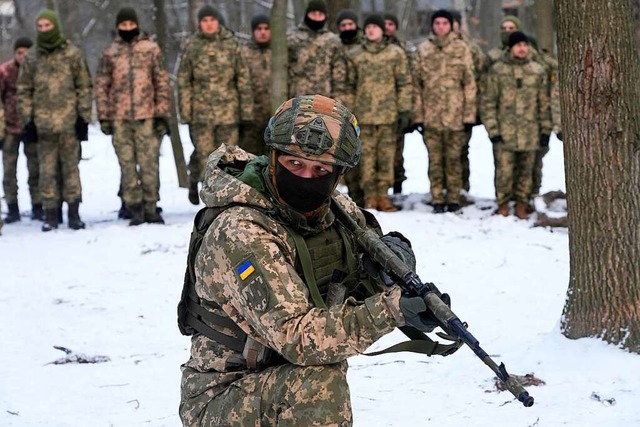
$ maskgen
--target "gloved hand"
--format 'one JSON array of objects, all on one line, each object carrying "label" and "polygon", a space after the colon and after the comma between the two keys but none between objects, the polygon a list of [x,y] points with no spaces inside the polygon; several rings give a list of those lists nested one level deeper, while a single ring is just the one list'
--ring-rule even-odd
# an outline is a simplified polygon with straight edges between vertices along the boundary
[{"label": "gloved hand", "polygon": [[402,111],[398,113],[397,123],[397,127],[399,132],[406,133],[412,129],[412,118],[413,114],[412,111]]},{"label": "gloved hand", "polygon": [[23,129],[22,136],[22,141],[25,143],[33,143],[37,142],[38,138],[37,129],[34,121],[32,120],[27,123]]},{"label": "gloved hand", "polygon": [[79,117],[77,117],[75,125],[75,133],[78,140],[79,141],[88,141],[88,124],[83,118]]},{"label": "gloved hand", "polygon": [[4,142],[4,139],[0,139],[0,152],[3,148]]},{"label": "gloved hand", "polygon": [[104,120],[100,120],[100,128],[103,134],[108,136],[113,134],[113,126],[111,121]]},{"label": "gloved hand", "polygon": [[239,133],[241,137],[250,134],[254,130],[256,125],[254,121],[245,120],[241,120],[239,124]]},{"label": "gloved hand", "polygon": [[[412,297],[402,296],[400,299],[400,309],[404,316],[407,325],[415,328],[423,332],[430,332],[441,324],[438,320],[427,308],[425,301],[420,297]],[[449,307],[451,306],[450,296],[444,292],[441,296],[442,301]]]},{"label": "gloved hand", "polygon": [[153,119],[153,127],[155,132],[158,136],[171,135],[169,123],[166,117],[157,117]]},{"label": "gloved hand", "polygon": [[[388,247],[415,272],[416,267],[416,258],[411,246],[410,241],[400,233],[393,231],[381,237],[381,241]],[[364,256],[363,263],[365,271],[371,276],[375,278],[380,279],[388,286],[394,285],[395,281],[385,272],[367,255]]]},{"label": "gloved hand", "polygon": [[496,144],[501,144],[504,142],[502,137],[501,135],[497,135],[490,138],[491,143],[495,145]]},{"label": "gloved hand", "polygon": [[464,123],[464,131],[467,133],[471,132],[472,130],[475,125],[475,123]]},{"label": "gloved hand", "polygon": [[549,147],[550,135],[546,134],[541,134],[539,140],[540,147],[545,148]]},{"label": "gloved hand", "polygon": [[561,143],[564,139],[563,140],[563,136],[562,132],[560,132],[556,133],[556,135],[557,139],[561,141]]}]

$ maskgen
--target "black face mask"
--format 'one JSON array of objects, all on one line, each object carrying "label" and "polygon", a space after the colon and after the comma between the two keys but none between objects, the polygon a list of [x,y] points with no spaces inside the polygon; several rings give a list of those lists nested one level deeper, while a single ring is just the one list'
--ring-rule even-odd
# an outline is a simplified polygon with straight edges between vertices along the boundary
[{"label": "black face mask", "polygon": [[275,183],[279,196],[290,206],[300,212],[311,212],[317,209],[329,201],[330,196],[335,188],[338,177],[337,171],[322,177],[316,178],[302,178],[287,170],[280,162],[276,162]]},{"label": "black face mask", "polygon": [[140,29],[138,28],[134,28],[136,29],[124,31],[126,30],[118,30],[119,35],[125,42],[130,43],[134,38],[140,34]]},{"label": "black face mask", "polygon": [[352,43],[355,39],[358,33],[358,29],[352,29],[354,30],[349,30],[341,31],[340,33],[340,37],[343,43],[346,44]]},{"label": "black face mask", "polygon": [[318,31],[323,28],[326,22],[326,19],[322,21],[316,21],[311,19],[307,16],[305,16],[304,21],[307,26],[312,30],[317,32]]}]

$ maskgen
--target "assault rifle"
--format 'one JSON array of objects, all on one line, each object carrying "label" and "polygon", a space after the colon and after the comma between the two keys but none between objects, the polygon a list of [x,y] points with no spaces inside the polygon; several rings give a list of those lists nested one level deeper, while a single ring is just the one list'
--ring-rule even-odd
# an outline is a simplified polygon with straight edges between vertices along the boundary
[{"label": "assault rifle", "polygon": [[380,238],[373,230],[361,227],[336,201],[332,200],[332,209],[337,219],[353,233],[357,242],[371,258],[386,273],[394,279],[399,286],[411,296],[419,296],[423,298],[429,311],[435,316],[443,330],[451,337],[464,343],[489,367],[504,384],[506,389],[510,391],[525,407],[531,407],[534,403],[534,399],[518,381],[515,377],[509,375],[503,362],[498,366],[494,360],[480,347],[480,343],[467,329],[467,324],[462,322],[441,299],[441,293],[433,283],[423,282]]}]

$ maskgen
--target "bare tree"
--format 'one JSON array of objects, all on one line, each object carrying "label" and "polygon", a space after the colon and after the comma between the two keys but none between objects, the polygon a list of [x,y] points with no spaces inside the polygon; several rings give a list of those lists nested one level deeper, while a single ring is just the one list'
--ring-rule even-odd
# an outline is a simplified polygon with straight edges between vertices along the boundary
[{"label": "bare tree", "polygon": [[482,48],[486,51],[492,48],[500,45],[500,24],[502,17],[501,0],[485,0],[479,3],[478,18],[474,23],[477,28],[477,32],[480,38],[479,43]]},{"label": "bare tree", "polygon": [[270,16],[271,37],[272,61],[271,101],[271,109],[273,114],[278,106],[288,98],[287,74],[288,72],[288,53],[286,36],[287,24],[287,19],[286,15],[287,7],[287,0],[274,0]]},{"label": "bare tree", "polygon": [[535,30],[539,48],[548,52],[554,52],[554,37],[555,33],[554,27],[553,0],[535,0],[534,8],[535,14]]},{"label": "bare tree", "polygon": [[558,43],[560,70],[560,87],[568,200],[570,271],[569,287],[561,325],[563,334],[570,338],[596,337],[640,354],[640,197],[640,68],[640,61],[634,36],[635,18],[629,13],[635,0],[620,0],[613,2],[577,2],[573,0],[556,0],[556,14],[558,18]]}]

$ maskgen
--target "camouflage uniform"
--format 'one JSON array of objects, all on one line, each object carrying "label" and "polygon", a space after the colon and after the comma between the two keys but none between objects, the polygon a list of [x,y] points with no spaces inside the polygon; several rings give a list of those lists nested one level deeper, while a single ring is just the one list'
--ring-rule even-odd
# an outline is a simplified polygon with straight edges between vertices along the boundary
[{"label": "camouflage uniform", "polygon": [[476,86],[471,53],[466,44],[457,38],[453,32],[440,40],[434,35],[419,45],[414,69],[415,101],[415,122],[424,122],[424,140],[429,153],[429,176],[433,204],[445,204],[445,196],[443,192],[445,185],[447,192],[447,200],[449,204],[459,204],[462,181],[461,151],[466,142],[465,123],[474,123],[476,119],[477,104],[476,99]]},{"label": "camouflage uniform", "polygon": [[[245,163],[254,157],[235,147],[220,147],[209,159],[201,196],[207,206],[227,207],[216,218],[206,233],[195,261],[196,291],[206,307],[208,302],[218,304],[217,314],[241,328],[249,337],[285,357],[281,364],[261,370],[249,370],[244,355],[198,333],[192,338],[191,357],[182,367],[180,416],[184,426],[288,426],[353,425],[348,384],[346,380],[347,358],[362,352],[376,340],[405,321],[399,309],[400,289],[394,285],[360,302],[351,297],[324,308],[315,307],[297,263],[296,244],[289,229],[293,229],[307,240],[317,238],[328,245],[336,244],[336,224],[331,210],[325,210],[314,225],[307,223],[303,216],[279,204],[274,205],[270,180],[265,178],[266,158],[253,159],[239,178],[226,174],[221,167]],[[336,193],[336,200],[363,225],[364,217],[347,198]],[[350,262],[340,256],[339,262]],[[248,261],[252,270],[245,269]]]},{"label": "camouflage uniform", "polygon": [[121,170],[121,185],[122,197],[127,207],[144,205],[144,211],[154,215],[159,197],[159,157],[160,141],[155,134],[153,128],[153,118],[167,118],[169,114],[170,98],[170,90],[168,74],[164,67],[164,62],[159,46],[145,35],[137,35],[129,44],[118,35],[110,46],[103,52],[96,79],[95,90],[99,121],[109,121],[113,123],[113,145],[116,152]]},{"label": "camouflage uniform", "polygon": [[539,136],[543,133],[549,134],[551,130],[550,108],[545,69],[539,63],[532,61],[529,57],[521,60],[513,58],[506,52],[503,58],[492,66],[486,78],[486,90],[482,97],[481,110],[482,120],[491,138],[500,134],[504,142],[494,144],[494,157],[497,163],[496,176],[496,196],[498,205],[507,204],[512,197],[512,193],[518,203],[528,203],[532,187],[532,170],[536,151],[539,145]]},{"label": "camouflage uniform", "polygon": [[393,185],[394,179],[393,169],[395,152],[398,113],[412,111],[412,90],[411,77],[405,52],[397,46],[384,41],[377,43],[367,42],[347,52],[349,76],[348,81],[349,88],[356,94],[352,111],[359,119],[363,144],[360,164],[361,184],[364,191],[365,200],[386,198],[389,187]]},{"label": "camouflage uniform", "polygon": [[182,53],[178,75],[179,101],[181,121],[190,125],[190,131],[195,148],[189,163],[190,177],[192,184],[202,180],[208,156],[222,143],[233,145],[238,145],[238,122],[254,122],[253,97],[250,72],[242,57],[239,44],[235,39],[232,32],[220,25],[219,32],[211,35],[204,34],[200,30],[187,41]]},{"label": "camouflage uniform", "polygon": [[248,67],[253,91],[254,111],[254,121],[256,125],[248,132],[242,136],[240,143],[240,147],[247,151],[257,155],[265,155],[267,151],[263,136],[266,125],[271,115],[270,97],[271,89],[271,57],[272,55],[270,46],[260,46],[254,42],[242,47],[241,54],[244,62]]},{"label": "camouflage uniform", "polygon": [[346,66],[346,61],[343,48],[339,37],[325,28],[315,32],[303,23],[293,32],[287,36],[289,59],[289,96],[309,94],[319,94],[344,101],[348,106],[349,104],[345,98]]},{"label": "camouflage uniform", "polygon": [[[88,124],[91,120],[92,98],[92,87],[91,78],[86,62],[81,53],[71,42],[67,41],[51,51],[34,47],[30,49],[24,62],[21,66],[17,86],[18,110],[22,125],[34,120],[38,134],[39,186],[44,210],[57,209],[63,200],[70,204],[81,201],[82,193],[78,165],[80,153],[80,147],[75,132],[76,119],[80,118]],[[59,167],[62,172],[62,201],[56,180]]]}]

